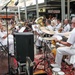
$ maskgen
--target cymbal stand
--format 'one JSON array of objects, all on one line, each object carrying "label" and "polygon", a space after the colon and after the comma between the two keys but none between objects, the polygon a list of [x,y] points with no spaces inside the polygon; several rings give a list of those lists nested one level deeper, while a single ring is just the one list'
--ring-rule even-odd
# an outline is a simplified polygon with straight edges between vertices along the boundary
[{"label": "cymbal stand", "polygon": [[[50,56],[51,45],[51,41],[46,41],[44,44],[44,48],[45,46],[44,51],[44,60],[43,58],[44,62],[45,65],[45,60],[48,64],[48,67],[47,68],[50,67],[50,62],[51,54]],[[45,72],[47,69],[46,68],[44,64],[44,68]],[[48,50],[48,48],[49,48],[49,49]]]},{"label": "cymbal stand", "polygon": [[43,57],[39,58],[42,60],[36,64],[34,68],[34,71],[36,69],[39,64],[40,63],[44,61],[44,70],[46,71],[45,65],[45,61],[47,61],[48,65],[49,68],[50,66],[50,58],[49,60],[50,53],[51,47],[49,47],[50,50],[47,50],[47,45],[49,42],[51,46],[51,43],[48,41],[44,41],[43,39],[44,43],[44,57],[42,58]]}]

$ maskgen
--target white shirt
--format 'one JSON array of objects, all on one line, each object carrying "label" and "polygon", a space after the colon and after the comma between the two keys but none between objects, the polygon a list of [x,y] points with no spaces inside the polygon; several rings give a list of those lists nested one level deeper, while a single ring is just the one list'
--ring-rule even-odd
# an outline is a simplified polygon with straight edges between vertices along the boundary
[{"label": "white shirt", "polygon": [[70,30],[70,24],[69,24],[65,25],[65,26],[62,32],[69,32]]},{"label": "white shirt", "polygon": [[53,27],[50,25],[49,25],[45,27],[47,28],[45,29],[52,30],[53,30]]},{"label": "white shirt", "polygon": [[61,27],[61,23],[57,24],[55,27],[55,31],[59,30]]},{"label": "white shirt", "polygon": [[71,32],[71,34],[70,34],[68,39],[67,42],[71,44],[72,44],[71,48],[75,48],[75,27]]}]

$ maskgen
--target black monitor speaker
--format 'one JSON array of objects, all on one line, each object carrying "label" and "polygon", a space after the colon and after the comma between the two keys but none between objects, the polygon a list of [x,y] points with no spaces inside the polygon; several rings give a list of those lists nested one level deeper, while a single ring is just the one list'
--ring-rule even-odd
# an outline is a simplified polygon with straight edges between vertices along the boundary
[{"label": "black monitor speaker", "polygon": [[26,57],[30,57],[31,60],[34,61],[34,38],[33,33],[29,32],[24,32],[22,33],[14,33],[14,44],[15,56],[17,60],[18,61],[22,63],[26,63]]}]

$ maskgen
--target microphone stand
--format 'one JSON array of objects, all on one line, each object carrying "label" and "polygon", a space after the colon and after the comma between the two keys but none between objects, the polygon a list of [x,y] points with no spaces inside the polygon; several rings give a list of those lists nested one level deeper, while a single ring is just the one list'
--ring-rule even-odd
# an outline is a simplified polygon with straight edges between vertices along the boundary
[{"label": "microphone stand", "polygon": [[9,48],[9,44],[8,31],[8,20],[7,22],[8,15],[7,11],[8,7],[6,6],[12,1],[10,1],[2,8],[3,9],[1,10],[6,9],[6,19],[7,31],[7,44],[8,56],[8,73],[6,74],[11,75],[10,68],[10,59]]},{"label": "microphone stand", "polygon": [[7,20],[8,16],[7,11],[8,7],[6,5],[6,18],[7,30],[7,44],[8,56],[8,74],[11,75],[10,70],[10,60],[9,49],[9,43],[8,32],[8,21]]}]

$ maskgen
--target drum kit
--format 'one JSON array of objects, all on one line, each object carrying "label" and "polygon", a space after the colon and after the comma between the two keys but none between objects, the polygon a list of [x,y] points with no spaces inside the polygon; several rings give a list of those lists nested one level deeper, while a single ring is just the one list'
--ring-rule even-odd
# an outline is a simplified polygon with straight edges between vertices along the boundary
[{"label": "drum kit", "polygon": [[[48,61],[48,57],[52,58],[50,56],[47,56],[48,54],[50,55],[52,53],[52,54],[54,54],[54,57],[55,57],[56,54],[56,42],[55,41],[56,38],[57,40],[62,40],[62,37],[60,35],[56,35],[56,32],[55,31],[49,30],[48,29],[47,30],[45,26],[40,26],[39,28],[40,28],[40,29],[43,33],[48,34],[50,35],[50,37],[44,37],[42,39],[46,41],[44,42],[45,44],[44,44],[44,47],[48,46],[48,45],[47,45],[48,43],[46,43],[48,41],[50,42],[49,47],[51,47],[51,44],[55,45],[55,48],[53,48],[54,50],[51,50],[52,48],[50,48],[51,51],[48,51],[48,50],[44,50],[44,59],[43,60],[46,60],[48,62],[48,67],[50,65],[50,60]],[[60,69],[58,69],[59,70],[58,72],[57,71],[56,69],[51,70],[53,71],[53,75],[64,75],[64,74],[61,74],[62,72],[59,72],[60,71]],[[63,36],[65,36],[67,39],[70,33],[66,33]],[[56,72],[54,70],[56,70]],[[46,48],[43,48],[46,49]],[[47,53],[49,53],[47,54]],[[51,53],[50,53],[51,52]],[[47,59],[46,58],[47,58]],[[54,59],[54,58],[53,58]],[[59,72],[59,73],[58,72]]]}]

